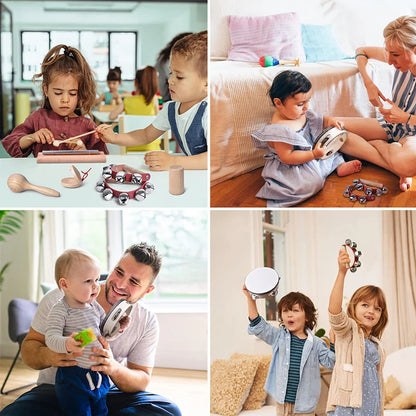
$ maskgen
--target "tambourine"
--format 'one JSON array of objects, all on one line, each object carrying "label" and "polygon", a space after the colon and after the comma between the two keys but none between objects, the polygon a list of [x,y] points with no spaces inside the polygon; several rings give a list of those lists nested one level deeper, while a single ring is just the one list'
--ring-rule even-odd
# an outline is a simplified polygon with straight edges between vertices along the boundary
[{"label": "tambourine", "polygon": [[101,334],[105,337],[110,338],[114,336],[119,332],[120,328],[120,321],[124,316],[129,316],[132,310],[133,306],[132,304],[123,299],[122,299],[114,304],[104,319],[100,326]]},{"label": "tambourine", "polygon": [[321,134],[317,137],[314,143],[314,148],[321,143],[325,151],[325,153],[320,159],[324,160],[330,157],[336,153],[344,144],[348,138],[348,134],[346,130],[341,130],[334,126],[331,126],[324,130],[323,130]]},{"label": "tambourine", "polygon": [[350,270],[352,272],[356,272],[357,268],[361,266],[361,262],[358,258],[363,254],[357,248],[357,244],[349,239],[346,239],[345,242],[344,246],[348,253],[350,257],[350,259],[353,259],[352,263],[346,264],[346,268]]},{"label": "tambourine", "polygon": [[272,297],[276,296],[278,292],[278,288],[280,277],[277,272],[273,269],[268,267],[264,267],[255,269],[248,274],[245,280],[245,286],[248,291],[253,299]]}]

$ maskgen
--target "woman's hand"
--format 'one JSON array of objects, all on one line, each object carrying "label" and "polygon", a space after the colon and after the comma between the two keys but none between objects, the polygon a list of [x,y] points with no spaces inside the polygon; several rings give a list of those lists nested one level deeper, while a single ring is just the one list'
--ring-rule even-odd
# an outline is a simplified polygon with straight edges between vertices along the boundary
[{"label": "woman's hand", "polygon": [[386,101],[385,97],[375,84],[371,82],[367,85],[366,86],[367,92],[369,99],[370,103],[376,107],[380,107],[380,111],[383,107],[383,105],[381,100]]},{"label": "woman's hand", "polygon": [[381,106],[379,109],[380,112],[383,116],[386,122],[391,123],[401,123],[405,124],[407,121],[409,117],[409,113],[408,113],[401,109],[394,103],[389,99],[384,100],[390,104],[389,108],[385,108]]}]

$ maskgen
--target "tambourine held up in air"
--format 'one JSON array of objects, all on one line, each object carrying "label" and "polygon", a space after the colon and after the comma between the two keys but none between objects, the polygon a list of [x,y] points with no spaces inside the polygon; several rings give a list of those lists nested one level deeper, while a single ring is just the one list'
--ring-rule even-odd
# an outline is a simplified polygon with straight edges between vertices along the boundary
[{"label": "tambourine held up in air", "polygon": [[346,130],[340,129],[334,126],[331,126],[321,132],[321,133],[316,139],[314,143],[315,148],[318,144],[322,144],[323,148],[325,149],[325,153],[320,159],[324,160],[334,155],[344,144],[348,138],[348,134]]},{"label": "tambourine held up in air", "polygon": [[361,266],[361,262],[359,259],[362,254],[357,248],[357,244],[349,239],[346,239],[345,242],[344,246],[350,257],[351,261],[349,264],[346,264],[346,268],[347,268],[352,272],[356,272],[359,266],[360,268]]},{"label": "tambourine held up in air", "polygon": [[245,286],[248,291],[253,299],[272,297],[276,296],[278,292],[278,288],[280,277],[277,272],[273,269],[268,267],[263,267],[252,270],[247,276],[245,280]]}]

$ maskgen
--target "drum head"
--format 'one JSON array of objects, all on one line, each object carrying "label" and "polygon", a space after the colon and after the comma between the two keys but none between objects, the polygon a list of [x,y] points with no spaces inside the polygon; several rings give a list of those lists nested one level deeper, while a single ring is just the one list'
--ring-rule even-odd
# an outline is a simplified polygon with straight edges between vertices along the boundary
[{"label": "drum head", "polygon": [[104,337],[108,337],[110,338],[116,335],[120,328],[119,322],[121,318],[130,314],[133,306],[132,304],[122,299],[113,305],[101,324],[100,328],[101,332]]},{"label": "drum head", "polygon": [[245,281],[245,285],[248,291],[253,295],[263,295],[267,296],[268,294],[272,295],[272,293],[278,284],[280,279],[278,274],[274,269],[265,267],[255,269],[248,274]]},{"label": "drum head", "polygon": [[333,126],[326,129],[319,135],[315,141],[314,146],[315,148],[321,142],[325,150],[325,153],[320,159],[324,160],[334,155],[344,144],[347,139],[348,134],[346,130],[341,130]]}]

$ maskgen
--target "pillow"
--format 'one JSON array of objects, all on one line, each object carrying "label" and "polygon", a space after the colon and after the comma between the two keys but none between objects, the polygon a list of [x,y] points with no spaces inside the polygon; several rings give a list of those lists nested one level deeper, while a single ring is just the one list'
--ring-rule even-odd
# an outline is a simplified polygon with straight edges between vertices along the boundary
[{"label": "pillow", "polygon": [[211,364],[210,381],[210,393],[211,397],[210,404],[211,413],[215,413],[225,416],[236,416],[242,409],[244,403],[250,391],[259,364],[259,360],[252,358],[245,358],[222,360],[216,360]]},{"label": "pillow", "polygon": [[302,27],[302,39],[304,50],[306,57],[306,62],[318,62],[339,60],[348,58],[339,47],[334,36],[333,30],[331,25],[304,25]]},{"label": "pillow", "polygon": [[259,363],[256,374],[254,378],[253,383],[248,396],[243,406],[243,410],[256,410],[261,408],[264,404],[266,400],[267,393],[264,389],[265,384],[269,368],[270,363],[272,356],[270,355],[250,355],[235,353],[231,357],[231,359],[240,359],[245,357],[249,358],[250,357],[259,360]]},{"label": "pillow", "polygon": [[279,59],[294,59],[298,58],[302,61],[305,61],[305,56],[302,44],[301,33],[301,26],[299,18],[297,14],[293,12],[268,16],[239,16],[231,15],[228,19],[231,43],[231,48],[228,55],[229,60],[253,62],[258,62],[259,58],[264,55],[269,55]]},{"label": "pillow", "polygon": [[45,294],[51,290],[57,287],[56,284],[46,283],[45,282],[40,284],[42,292],[42,294]]}]

